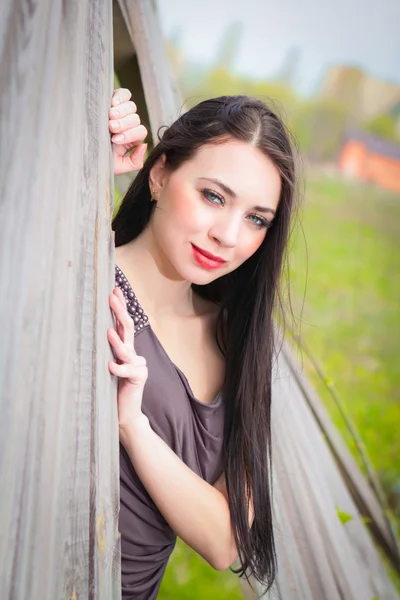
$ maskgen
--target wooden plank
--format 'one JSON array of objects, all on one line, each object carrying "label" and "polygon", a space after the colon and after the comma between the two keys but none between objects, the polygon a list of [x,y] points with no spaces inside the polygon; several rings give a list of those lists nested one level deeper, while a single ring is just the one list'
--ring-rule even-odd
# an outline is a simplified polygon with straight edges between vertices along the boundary
[{"label": "wooden plank", "polygon": [[[354,486],[369,507],[380,512],[366,492],[367,485],[361,474],[353,481],[355,470],[348,470],[352,487],[339,467],[327,441],[334,440],[334,429],[329,420],[321,430],[323,408],[316,396],[311,403],[308,396],[313,390],[306,388],[306,380],[285,344],[273,372],[272,407],[272,432],[274,496],[273,508],[278,566],[277,580],[269,596],[277,600],[318,600],[322,598],[329,600],[351,600],[370,599],[374,597],[395,600],[399,597],[363,522],[357,495],[352,495]],[[350,521],[344,524],[339,520],[338,509],[350,516]],[[256,582],[256,590],[260,594],[265,590]]]},{"label": "wooden plank", "polygon": [[121,87],[125,87],[132,91],[132,98],[137,106],[141,121],[150,132],[150,122],[138,60],[136,51],[118,1],[113,0],[113,23],[114,45],[114,70],[119,80]]},{"label": "wooden plank", "polygon": [[[113,0],[113,23],[114,45],[114,71],[118,79],[118,86],[124,87],[128,89],[132,92],[132,100],[136,103],[138,113],[142,122],[149,132],[146,141],[149,151],[154,144],[152,136],[148,111],[136,52],[119,4],[117,0]],[[134,179],[134,173],[128,173],[115,176],[115,185],[123,196]]]},{"label": "wooden plank", "polygon": [[167,58],[161,29],[155,3],[147,0],[118,0],[121,12],[133,45],[136,51],[150,123],[150,127],[153,139],[157,141],[157,130],[162,125],[169,125],[178,117],[182,103],[178,89],[173,79]]},{"label": "wooden plank", "polygon": [[376,539],[396,569],[400,570],[398,545],[393,533],[391,532],[382,507],[379,502],[377,497],[365,476],[361,471],[346,445],[331,420],[322,402],[303,371],[301,370],[292,350],[286,342],[282,347],[284,360],[290,369],[291,375],[295,380],[305,400],[312,411],[316,421],[326,439],[348,488],[354,499],[362,515],[370,520],[370,527]]},{"label": "wooden plank", "polygon": [[0,354],[1,419],[0,424],[0,578],[3,598],[52,600],[57,599],[120,598],[119,538],[117,529],[118,495],[118,445],[115,398],[116,391],[107,372],[107,359],[111,356],[104,330],[112,323],[106,295],[113,285],[113,246],[110,230],[112,187],[107,113],[112,89],[112,18],[110,1],[3,0],[0,21],[0,112],[3,118],[0,133],[0,220],[6,226],[0,239],[0,328],[2,339]]}]

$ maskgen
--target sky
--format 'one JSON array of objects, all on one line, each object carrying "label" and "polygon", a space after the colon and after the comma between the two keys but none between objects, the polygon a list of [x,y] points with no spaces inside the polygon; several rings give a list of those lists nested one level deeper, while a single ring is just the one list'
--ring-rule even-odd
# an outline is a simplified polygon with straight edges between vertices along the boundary
[{"label": "sky", "polygon": [[221,38],[229,23],[243,21],[243,34],[234,67],[236,71],[259,78],[272,76],[279,68],[290,50],[296,47],[299,51],[298,76],[296,87],[304,94],[312,93],[318,86],[327,66],[344,64],[357,66],[376,77],[400,84],[400,0],[336,0],[327,2],[322,0],[204,0],[157,0],[161,23],[165,37],[169,40],[179,28],[181,48],[189,59],[207,63],[215,59]]}]

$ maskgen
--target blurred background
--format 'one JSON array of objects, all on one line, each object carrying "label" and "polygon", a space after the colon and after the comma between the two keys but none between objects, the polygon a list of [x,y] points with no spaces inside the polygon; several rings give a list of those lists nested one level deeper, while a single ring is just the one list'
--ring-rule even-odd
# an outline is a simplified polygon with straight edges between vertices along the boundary
[{"label": "blurred background", "polygon": [[[312,0],[257,0],[190,3],[186,0],[156,0],[170,63],[187,108],[206,98],[226,94],[247,94],[262,98],[279,112],[296,138],[302,158],[302,211],[291,242],[290,281],[293,307],[303,350],[299,358],[334,421],[365,472],[360,452],[331,393],[335,389],[342,409],[355,427],[385,493],[397,531],[400,523],[400,112],[400,2],[391,0],[367,4],[360,0],[338,0],[332,4]],[[178,543],[165,575],[159,597],[164,600],[198,598],[243,598],[236,575],[216,572],[182,543]]]}]

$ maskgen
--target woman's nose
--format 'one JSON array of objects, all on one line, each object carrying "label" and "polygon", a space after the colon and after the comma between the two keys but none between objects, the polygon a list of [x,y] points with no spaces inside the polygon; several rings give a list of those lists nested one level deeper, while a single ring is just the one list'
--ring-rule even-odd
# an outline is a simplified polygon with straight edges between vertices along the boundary
[{"label": "woman's nose", "polygon": [[238,241],[242,220],[242,216],[238,214],[226,215],[221,215],[221,218],[209,229],[209,235],[221,245],[227,247],[235,247]]}]

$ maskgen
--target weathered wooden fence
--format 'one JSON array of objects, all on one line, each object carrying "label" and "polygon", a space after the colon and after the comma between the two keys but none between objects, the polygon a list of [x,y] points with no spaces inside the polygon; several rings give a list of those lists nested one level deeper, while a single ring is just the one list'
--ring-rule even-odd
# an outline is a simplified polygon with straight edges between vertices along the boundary
[{"label": "weathered wooden fence", "polygon": [[0,321],[1,343],[0,366],[1,409],[0,430],[0,598],[17,600],[104,599],[119,598],[118,475],[115,390],[107,371],[107,361],[111,356],[104,332],[112,324],[107,298],[113,284],[113,242],[110,229],[113,194],[107,114],[112,91],[112,6],[110,0],[2,0],[0,24],[0,219],[2,231],[0,238]]},{"label": "weathered wooden fence", "polygon": [[[182,103],[170,77],[154,0],[3,0],[0,6],[0,393],[0,597],[9,600],[110,600],[120,598],[120,568],[118,522],[118,446],[115,397],[117,393],[106,368],[111,355],[105,333],[111,321],[107,297],[113,286],[113,241],[110,224],[113,202],[110,145],[107,125],[112,86],[114,32],[115,69],[122,85],[132,90],[143,121],[149,126],[155,140],[158,126],[173,121]],[[280,575],[274,595],[285,600],[321,600],[321,589],[327,598],[364,600],[370,591],[380,590],[382,599],[397,597],[387,579],[368,536],[359,523],[359,516],[345,485],[351,471],[336,466],[319,429],[322,417],[316,402],[310,413],[310,396],[296,376],[288,354],[283,353],[279,364],[292,372],[275,380],[277,512]],[[376,518],[384,545],[391,546],[379,509],[357,471],[352,491]],[[335,501],[358,517],[348,533],[338,529]],[[352,580],[352,568],[363,564],[364,579]],[[356,595],[359,580],[364,595]]]},{"label": "weathered wooden fence", "polygon": [[162,49],[162,37],[153,2],[97,0],[3,0],[0,9],[0,220],[2,231],[0,238],[0,387],[1,391],[0,448],[0,575],[1,599],[103,599],[120,598],[119,536],[117,526],[119,473],[115,391],[106,364],[111,355],[105,333],[111,321],[107,297],[113,286],[113,240],[110,227],[113,202],[110,143],[107,125],[113,74],[113,11],[116,67],[122,84],[131,87],[141,114],[154,131],[172,112],[173,88]]}]

